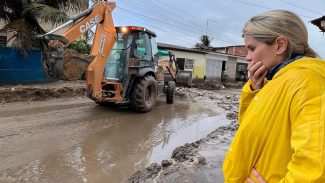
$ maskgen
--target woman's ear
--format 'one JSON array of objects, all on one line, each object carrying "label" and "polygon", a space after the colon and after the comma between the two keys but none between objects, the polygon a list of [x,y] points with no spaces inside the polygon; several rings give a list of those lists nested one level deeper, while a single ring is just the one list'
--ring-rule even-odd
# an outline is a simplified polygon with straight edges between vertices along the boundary
[{"label": "woman's ear", "polygon": [[280,36],[276,38],[275,42],[277,45],[277,53],[276,51],[277,55],[287,54],[286,53],[286,52],[288,48],[288,39],[286,37]]}]

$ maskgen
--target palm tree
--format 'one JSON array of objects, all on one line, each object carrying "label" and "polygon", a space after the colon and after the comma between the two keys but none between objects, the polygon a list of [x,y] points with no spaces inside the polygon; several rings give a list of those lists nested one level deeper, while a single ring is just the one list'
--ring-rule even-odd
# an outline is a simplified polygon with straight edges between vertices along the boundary
[{"label": "palm tree", "polygon": [[202,50],[209,50],[207,49],[212,48],[211,46],[212,38],[210,38],[210,37],[206,35],[202,35],[200,38],[200,42],[198,44],[197,42],[195,46],[193,46],[197,49]]},{"label": "palm tree", "polygon": [[18,48],[23,55],[27,55],[30,50],[34,49],[39,47],[38,42],[35,37],[36,35],[45,33],[44,29],[41,26],[42,23],[49,23],[53,26],[60,24],[66,21],[69,17],[67,14],[67,12],[75,11],[76,12],[80,11],[82,5],[88,2],[87,0],[2,0],[0,8],[0,20],[5,21],[6,25],[0,29],[0,32],[7,34],[9,46]]}]

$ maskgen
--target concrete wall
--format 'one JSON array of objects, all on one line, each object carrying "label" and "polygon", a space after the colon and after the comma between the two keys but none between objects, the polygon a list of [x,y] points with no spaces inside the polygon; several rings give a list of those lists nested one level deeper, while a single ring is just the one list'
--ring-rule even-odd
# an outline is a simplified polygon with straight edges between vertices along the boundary
[{"label": "concrete wall", "polygon": [[232,55],[243,56],[245,57],[247,54],[247,48],[244,46],[235,46],[231,47],[228,47],[228,49],[227,53]]},{"label": "concrete wall", "polygon": [[237,63],[243,63],[248,64],[249,62],[245,60],[245,57],[237,57]]},{"label": "concrete wall", "polygon": [[0,84],[19,84],[28,83],[45,82],[50,81],[43,69],[41,55],[40,51],[31,51],[27,57],[23,57],[16,48],[1,47],[0,50]]},{"label": "concrete wall", "polygon": [[193,79],[204,79],[205,71],[205,54],[195,53],[181,51],[177,51],[171,50],[175,55],[176,58],[183,58],[194,59],[194,64]]},{"label": "concrete wall", "polygon": [[[226,73],[228,76],[228,81],[235,81],[236,77],[238,74],[237,67],[238,63],[244,64],[248,64],[249,62],[245,60],[245,57],[234,56],[220,53],[215,53],[209,52],[211,53],[206,54],[207,65],[205,70],[207,78],[205,79],[210,80],[220,80],[222,71],[222,62],[226,63],[225,67]],[[210,63],[213,61],[217,62],[213,64]],[[218,67],[216,68],[208,68],[212,66],[213,67]],[[211,76],[215,76],[213,77],[211,79]],[[215,73],[210,73],[213,72]]]},{"label": "concrete wall", "polygon": [[229,56],[228,61],[226,63],[226,72],[228,76],[228,79],[226,80],[231,81],[235,81],[236,75],[237,61],[237,57],[233,57]]}]

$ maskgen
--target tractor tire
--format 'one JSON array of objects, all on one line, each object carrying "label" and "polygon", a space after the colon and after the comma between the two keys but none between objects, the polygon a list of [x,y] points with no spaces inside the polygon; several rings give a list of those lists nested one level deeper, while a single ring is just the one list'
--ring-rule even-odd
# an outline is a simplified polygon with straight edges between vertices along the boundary
[{"label": "tractor tire", "polygon": [[134,83],[134,86],[132,91],[131,92],[130,100],[131,100],[130,104],[132,109],[138,112],[149,112],[155,106],[157,98],[157,83],[156,79],[153,76],[149,75],[141,79],[137,82]]},{"label": "tractor tire", "polygon": [[166,91],[166,103],[169,104],[173,104],[174,102],[174,98],[176,85],[174,81],[168,81]]}]

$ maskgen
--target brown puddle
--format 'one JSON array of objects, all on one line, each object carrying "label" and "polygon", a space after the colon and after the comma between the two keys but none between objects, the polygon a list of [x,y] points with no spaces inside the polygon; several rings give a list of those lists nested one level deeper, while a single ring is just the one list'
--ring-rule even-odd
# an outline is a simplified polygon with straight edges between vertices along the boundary
[{"label": "brown puddle", "polygon": [[[101,109],[97,111],[93,109],[87,111],[88,116],[93,114],[92,121],[85,121],[85,123],[103,124],[107,123],[104,128],[93,133],[85,134],[83,139],[78,143],[73,146],[45,156],[41,158],[16,167],[0,171],[0,182],[109,182],[125,182],[130,175],[154,162],[161,163],[162,160],[169,159],[173,150],[178,146],[195,141],[206,136],[210,132],[214,130],[218,127],[227,124],[225,114],[219,115],[217,109],[210,109],[215,106],[205,106],[201,103],[181,99],[172,105],[167,105],[161,100],[151,113],[141,114],[134,113],[127,110]],[[101,113],[96,119],[97,114]],[[95,106],[97,110],[99,106]]]}]

